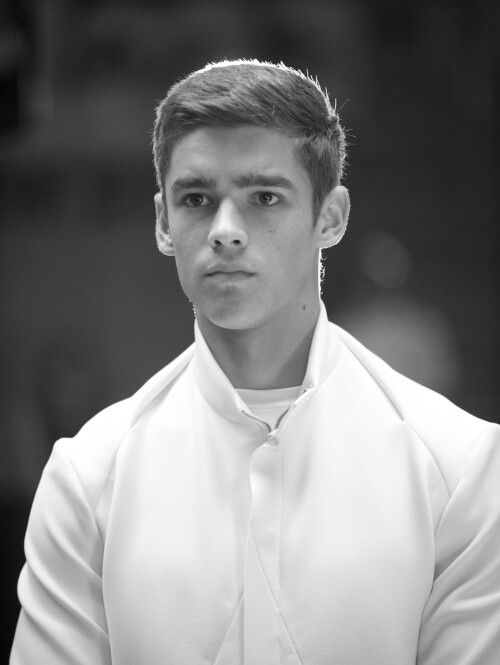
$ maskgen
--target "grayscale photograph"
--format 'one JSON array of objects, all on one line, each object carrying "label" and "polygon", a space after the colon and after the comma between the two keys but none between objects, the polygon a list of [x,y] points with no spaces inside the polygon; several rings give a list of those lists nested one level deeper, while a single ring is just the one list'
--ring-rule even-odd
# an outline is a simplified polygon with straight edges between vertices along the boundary
[{"label": "grayscale photograph", "polygon": [[0,662],[12,665],[500,665],[500,383],[497,144],[498,134],[498,4],[488,1],[310,0],[123,0],[4,0],[0,6],[0,107],[1,425],[0,506],[2,624]]}]

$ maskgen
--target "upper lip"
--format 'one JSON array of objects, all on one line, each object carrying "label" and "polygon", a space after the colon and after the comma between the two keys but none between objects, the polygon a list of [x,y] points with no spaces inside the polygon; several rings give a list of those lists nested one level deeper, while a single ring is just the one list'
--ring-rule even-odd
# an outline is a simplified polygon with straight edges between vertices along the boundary
[{"label": "upper lip", "polygon": [[247,267],[239,265],[216,264],[210,267],[209,267],[207,271],[207,275],[218,273],[230,273],[243,272],[249,274],[253,274],[253,271],[249,270]]}]

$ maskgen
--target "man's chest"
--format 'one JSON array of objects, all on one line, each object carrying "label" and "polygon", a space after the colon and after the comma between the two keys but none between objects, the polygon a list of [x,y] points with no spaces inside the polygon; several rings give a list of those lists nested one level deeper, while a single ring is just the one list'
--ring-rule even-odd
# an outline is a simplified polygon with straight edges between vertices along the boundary
[{"label": "man's chest", "polygon": [[[196,662],[201,650],[210,662],[229,649],[233,664],[239,652],[252,653],[256,643],[268,653],[268,662],[321,662],[333,651],[343,658],[356,642],[360,657],[371,657],[371,662],[387,662],[416,646],[420,616],[433,580],[433,520],[440,488],[431,464],[400,425],[371,430],[347,426],[347,422],[310,415],[290,421],[271,443],[258,428],[243,431],[230,423],[196,422],[165,430],[152,430],[127,443],[119,461],[109,516],[103,572],[104,599],[112,636],[115,625],[131,637],[127,652],[144,663],[143,643],[178,662]],[[309,660],[298,660],[300,654],[310,654]]]}]

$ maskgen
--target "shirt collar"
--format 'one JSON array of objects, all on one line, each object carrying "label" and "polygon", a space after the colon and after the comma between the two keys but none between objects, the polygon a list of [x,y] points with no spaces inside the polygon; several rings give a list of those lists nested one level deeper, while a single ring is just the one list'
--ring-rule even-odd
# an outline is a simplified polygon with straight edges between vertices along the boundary
[{"label": "shirt collar", "polygon": [[[241,413],[246,406],[215,359],[207,344],[196,320],[194,326],[195,346],[195,354],[193,360],[193,366],[196,382],[206,401],[211,405],[214,410],[224,417],[234,421],[248,423],[248,418]],[[314,392],[334,369],[339,359],[341,346],[333,326],[329,322],[324,304],[320,299],[320,310],[312,340],[306,371],[299,393],[299,397],[306,392]]]}]

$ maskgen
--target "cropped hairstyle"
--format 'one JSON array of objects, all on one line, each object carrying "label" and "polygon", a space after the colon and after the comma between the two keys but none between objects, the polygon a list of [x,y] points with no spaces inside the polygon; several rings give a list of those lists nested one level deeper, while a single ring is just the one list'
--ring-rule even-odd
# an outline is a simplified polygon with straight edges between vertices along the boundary
[{"label": "cropped hairstyle", "polygon": [[182,136],[199,127],[234,127],[249,125],[280,130],[295,140],[297,157],[311,178],[313,192],[313,213],[316,220],[326,194],[342,179],[345,159],[345,134],[335,107],[331,105],[327,91],[323,91],[318,81],[299,71],[284,65],[252,60],[233,60],[209,64],[173,85],[157,107],[153,136],[153,154],[158,186],[165,201],[164,184],[174,146]]}]

